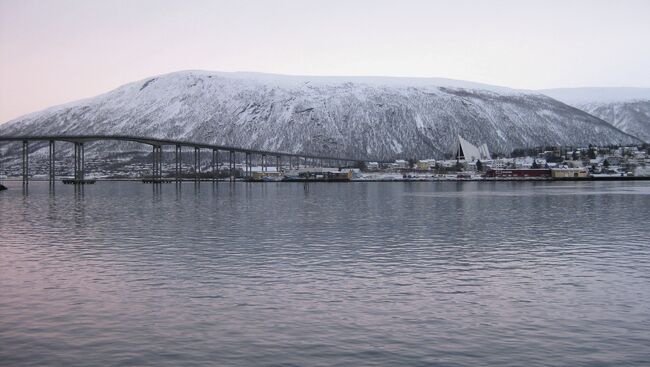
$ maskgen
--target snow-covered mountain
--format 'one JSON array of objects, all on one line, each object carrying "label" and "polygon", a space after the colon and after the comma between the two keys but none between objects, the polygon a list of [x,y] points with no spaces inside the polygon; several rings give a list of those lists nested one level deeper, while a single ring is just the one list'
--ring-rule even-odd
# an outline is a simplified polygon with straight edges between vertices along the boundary
[{"label": "snow-covered mountain", "polygon": [[125,134],[184,139],[194,141],[278,151],[353,156],[379,159],[439,157],[451,151],[456,138],[460,134],[473,143],[486,143],[493,152],[508,152],[518,147],[558,144],[569,145],[637,143],[637,139],[613,127],[602,120],[539,93],[445,79],[417,78],[334,77],[281,76],[268,74],[185,71],[150,78],[125,85],[103,95],[51,108],[21,117],[0,126],[0,135],[35,134]]},{"label": "snow-covered mountain", "polygon": [[640,138],[646,142],[650,142],[650,88],[566,88],[540,91],[551,97],[578,108],[606,121],[622,131]]},{"label": "snow-covered mountain", "polygon": [[619,129],[650,143],[650,99],[646,100],[636,100],[619,102],[601,103],[596,102],[577,105],[577,107],[612,124]]}]

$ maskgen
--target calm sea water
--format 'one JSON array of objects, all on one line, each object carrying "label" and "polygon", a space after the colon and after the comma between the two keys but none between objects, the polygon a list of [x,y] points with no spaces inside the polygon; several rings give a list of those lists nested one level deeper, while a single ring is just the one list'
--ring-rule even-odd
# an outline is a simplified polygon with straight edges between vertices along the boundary
[{"label": "calm sea water", "polygon": [[0,366],[313,366],[649,366],[650,360],[650,183],[593,182],[585,183],[458,183],[244,184],[170,184],[157,188],[139,183],[99,183],[76,192],[73,187],[32,182],[26,194],[18,183],[8,183],[10,191],[0,192]]}]

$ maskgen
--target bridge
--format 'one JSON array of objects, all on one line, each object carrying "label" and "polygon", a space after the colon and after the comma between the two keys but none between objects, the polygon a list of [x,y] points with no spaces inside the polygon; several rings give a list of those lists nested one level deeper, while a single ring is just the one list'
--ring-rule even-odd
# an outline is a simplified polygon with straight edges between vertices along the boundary
[{"label": "bridge", "polygon": [[302,161],[303,166],[327,166],[334,167],[357,162],[369,162],[374,160],[345,157],[326,156],[302,153],[278,152],[193,142],[184,140],[167,139],[126,135],[27,135],[23,136],[0,136],[0,142],[22,142],[22,178],[24,185],[29,183],[29,142],[49,142],[49,150],[48,161],[49,173],[48,178],[50,182],[54,182],[55,174],[56,142],[74,143],[74,179],[66,181],[76,184],[82,184],[90,182],[85,177],[85,145],[90,142],[105,141],[119,141],[140,143],[152,146],[152,173],[151,178],[143,181],[154,183],[170,182],[170,179],[163,179],[162,153],[165,146],[175,146],[175,166],[173,178],[177,181],[181,179],[182,172],[181,159],[183,147],[194,149],[194,179],[198,181],[201,175],[201,150],[207,150],[212,152],[211,170],[213,180],[217,180],[219,161],[219,152],[227,152],[229,177],[231,181],[235,179],[236,169],[236,153],[245,154],[244,167],[244,175],[248,177],[252,176],[252,160],[254,156],[260,156],[263,171],[268,170],[267,161],[268,157],[275,158],[276,169],[280,170],[282,158],[288,158],[288,169],[299,168]]}]

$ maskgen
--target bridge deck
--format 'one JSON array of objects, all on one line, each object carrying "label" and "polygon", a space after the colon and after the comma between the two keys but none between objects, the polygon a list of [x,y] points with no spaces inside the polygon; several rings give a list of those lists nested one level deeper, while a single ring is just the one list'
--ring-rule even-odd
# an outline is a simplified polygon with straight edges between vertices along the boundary
[{"label": "bridge deck", "polygon": [[305,153],[294,153],[270,151],[229,146],[211,144],[181,140],[134,136],[130,135],[27,135],[25,136],[0,136],[0,141],[62,141],[74,143],[81,143],[97,141],[124,141],[135,142],[155,146],[182,146],[202,149],[206,149],[264,155],[282,157],[294,157],[316,159],[346,161],[350,162],[354,161],[387,163],[377,160],[372,160],[349,157],[324,156]]}]

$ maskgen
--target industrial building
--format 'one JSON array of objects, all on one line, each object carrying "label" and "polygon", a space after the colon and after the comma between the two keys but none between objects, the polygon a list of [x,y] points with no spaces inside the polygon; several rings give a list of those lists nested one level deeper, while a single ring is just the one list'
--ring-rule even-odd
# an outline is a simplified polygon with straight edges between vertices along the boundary
[{"label": "industrial building", "polygon": [[551,169],[551,174],[552,178],[587,178],[588,174],[587,170],[583,168],[560,168],[556,169]]},{"label": "industrial building", "polygon": [[535,178],[540,179],[550,179],[552,176],[550,169],[491,169],[486,172],[485,177],[488,178],[501,178],[505,179],[516,178],[522,178],[531,179]]}]

